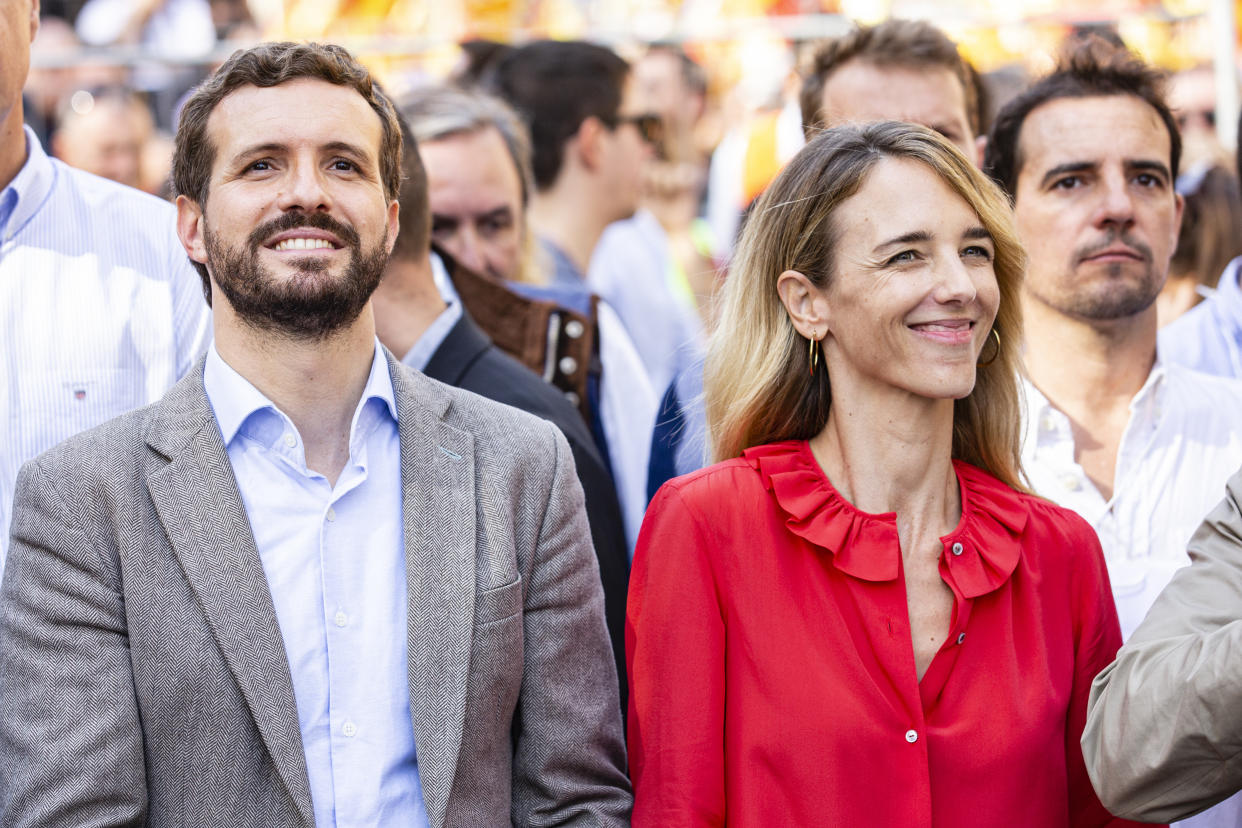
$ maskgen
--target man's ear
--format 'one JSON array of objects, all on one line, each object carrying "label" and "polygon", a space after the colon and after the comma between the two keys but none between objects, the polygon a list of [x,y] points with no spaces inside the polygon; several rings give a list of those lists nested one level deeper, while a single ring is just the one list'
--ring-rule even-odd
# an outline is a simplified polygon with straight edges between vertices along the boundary
[{"label": "man's ear", "polygon": [[1184,213],[1185,199],[1183,195],[1175,192],[1175,219],[1173,231],[1173,245],[1172,250],[1175,250],[1179,240]]},{"label": "man's ear", "polygon": [[395,199],[388,204],[387,215],[387,252],[391,255],[398,237],[400,231],[399,214],[399,201]]},{"label": "man's ear", "polygon": [[40,12],[41,8],[40,4],[40,0],[31,0],[30,27],[30,40],[33,41],[37,34],[39,26]]},{"label": "man's ear", "polygon": [[600,166],[603,154],[603,144],[607,127],[596,116],[589,116],[582,121],[577,131],[571,139],[570,144],[581,163],[586,169],[593,171]]},{"label": "man's ear", "polygon": [[797,332],[804,337],[818,340],[824,338],[830,330],[830,308],[822,290],[814,285],[809,278],[799,271],[786,270],[778,277],[777,292]]},{"label": "man's ear", "polygon": [[176,226],[178,237],[191,260],[205,265],[207,261],[204,220],[202,208],[197,202],[184,195],[179,195],[176,200]]}]

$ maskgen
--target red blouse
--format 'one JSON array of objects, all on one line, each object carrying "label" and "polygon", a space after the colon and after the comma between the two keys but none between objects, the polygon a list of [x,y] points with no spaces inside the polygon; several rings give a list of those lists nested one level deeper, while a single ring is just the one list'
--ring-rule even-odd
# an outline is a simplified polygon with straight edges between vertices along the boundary
[{"label": "red blouse", "polygon": [[1078,516],[1041,499],[1017,493],[974,466],[954,462],[961,490],[962,520],[943,540],[940,574],[955,596],[950,634],[919,682],[916,675],[895,516],[862,513],[835,492],[804,441],[750,448],[744,456],[669,482],[656,494],[641,530],[630,585],[626,642],[630,686],[629,749],[635,791],[634,826],[682,826],[993,826],[1045,828],[1131,824],[1108,816],[1090,786],[1079,746],[1091,679],[1112,660],[1122,641],[1100,547],[1092,529]]}]

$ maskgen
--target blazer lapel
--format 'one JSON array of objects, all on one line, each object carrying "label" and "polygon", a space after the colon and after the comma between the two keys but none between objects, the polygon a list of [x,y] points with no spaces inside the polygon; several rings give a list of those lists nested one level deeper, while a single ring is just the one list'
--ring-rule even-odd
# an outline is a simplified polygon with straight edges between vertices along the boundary
[{"label": "blazer lapel", "polygon": [[427,376],[453,386],[460,386],[462,377],[470,367],[492,343],[463,308],[462,315],[450,330],[440,345],[431,356],[422,372]]},{"label": "blazer lapel", "polygon": [[451,399],[441,387],[396,362],[388,356],[398,409],[408,601],[407,653],[410,705],[425,805],[432,826],[443,825],[462,740],[472,639],[476,568],[474,457],[473,436],[442,421]]},{"label": "blazer lapel", "polygon": [[223,441],[202,386],[202,359],[188,376],[170,391],[146,437],[149,445],[171,461],[148,477],[149,491],[174,551],[205,612],[209,624],[256,723],[261,736],[306,826],[314,826],[313,807],[290,672],[269,588]]}]

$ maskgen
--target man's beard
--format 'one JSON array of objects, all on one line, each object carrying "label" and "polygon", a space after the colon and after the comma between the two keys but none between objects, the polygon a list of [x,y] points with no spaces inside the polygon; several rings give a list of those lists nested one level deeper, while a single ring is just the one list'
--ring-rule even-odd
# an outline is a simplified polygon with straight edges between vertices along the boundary
[{"label": "man's beard", "polygon": [[[356,320],[381,280],[388,256],[386,237],[370,250],[362,250],[357,231],[323,214],[288,213],[259,227],[251,233],[242,249],[227,246],[205,227],[208,266],[215,281],[240,319],[258,329],[285,334],[297,339],[322,339]],[[335,277],[328,273],[328,265],[315,255],[295,258],[291,263],[296,272],[283,282],[258,262],[263,242],[275,234],[303,227],[326,230],[351,249],[350,259],[343,273]]]}]

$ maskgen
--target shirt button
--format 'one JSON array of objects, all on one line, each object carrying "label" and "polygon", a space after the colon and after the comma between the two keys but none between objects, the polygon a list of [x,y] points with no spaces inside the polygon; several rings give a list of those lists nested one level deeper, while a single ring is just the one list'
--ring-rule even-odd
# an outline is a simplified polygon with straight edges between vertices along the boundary
[{"label": "shirt button", "polygon": [[296,438],[292,434],[286,433],[284,437],[284,442],[286,446],[290,448],[294,447],[297,443]]},{"label": "shirt button", "polygon": [[558,367],[561,372],[566,375],[573,375],[578,369],[578,363],[576,359],[570,356],[565,356],[560,359],[558,363]]},{"label": "shirt button", "polygon": [[572,339],[578,339],[584,334],[584,327],[581,322],[575,320],[571,320],[565,324],[565,333]]},{"label": "shirt button", "polygon": [[951,551],[954,556],[960,556],[963,552],[963,545],[959,542],[955,542],[952,546]]},{"label": "shirt button", "polygon": [[348,622],[348,616],[342,611],[338,611],[335,615],[333,620],[336,626],[342,628],[346,626]]},{"label": "shirt button", "polygon": [[1081,489],[1082,485],[1081,480],[1076,475],[1070,474],[1065,474],[1062,478],[1063,485],[1068,489],[1072,491],[1077,491]]},{"label": "shirt button", "polygon": [[1051,414],[1045,412],[1040,419],[1040,424],[1042,429],[1047,432],[1055,431],[1056,427],[1056,424]]},{"label": "shirt button", "polygon": [[346,721],[343,726],[342,731],[343,735],[348,738],[351,738],[355,736],[357,731],[355,724],[350,721]]},{"label": "shirt button", "polygon": [[963,643],[965,639],[965,634],[964,632],[959,634],[957,638],[957,644],[960,644],[959,645]]},{"label": "shirt button", "polygon": [[329,508],[326,513],[326,520],[330,522],[334,521],[336,517],[336,514],[333,508]]},{"label": "shirt button", "polygon": [[918,738],[918,734],[916,730],[910,728],[905,734],[905,738],[908,743],[915,743]]}]

